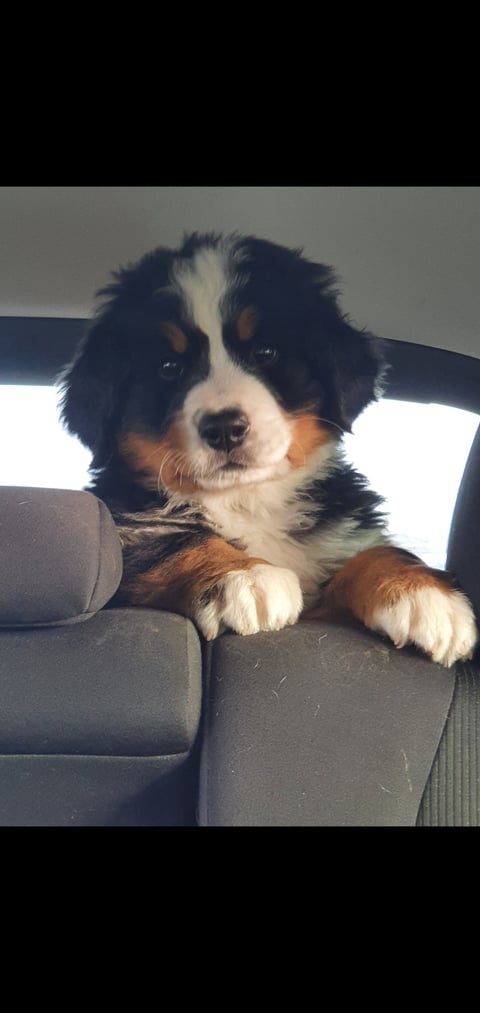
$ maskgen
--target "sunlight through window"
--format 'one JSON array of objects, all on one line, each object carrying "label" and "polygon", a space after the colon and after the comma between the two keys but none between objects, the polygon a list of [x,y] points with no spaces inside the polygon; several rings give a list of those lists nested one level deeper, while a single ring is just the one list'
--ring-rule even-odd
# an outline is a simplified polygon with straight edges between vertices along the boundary
[{"label": "sunlight through window", "polygon": [[57,406],[58,393],[53,386],[15,386],[0,386],[0,424],[2,435],[0,450],[0,485],[21,485],[69,489],[81,489],[88,481],[88,467],[91,455],[76,439],[65,432],[60,424]]},{"label": "sunlight through window", "polygon": [[[444,568],[449,528],[459,484],[479,419],[476,414],[443,406],[384,400],[369,407],[354,424],[354,435],[345,437],[345,447],[348,458],[358,470],[367,476],[373,488],[384,496],[390,517],[390,532],[399,544],[417,553],[430,565]],[[82,489],[88,482],[89,451],[61,428],[57,407],[58,393],[52,386],[0,386],[0,426],[3,435],[0,452],[0,484]]]},{"label": "sunlight through window", "polygon": [[479,423],[479,415],[467,411],[435,404],[420,404],[386,399],[369,406],[353,425],[354,434],[346,436],[345,443],[348,458],[358,470],[367,476],[372,487],[384,496],[389,517],[389,531],[399,545],[416,553],[431,566],[444,568],[449,530],[458,490],[472,442]]}]

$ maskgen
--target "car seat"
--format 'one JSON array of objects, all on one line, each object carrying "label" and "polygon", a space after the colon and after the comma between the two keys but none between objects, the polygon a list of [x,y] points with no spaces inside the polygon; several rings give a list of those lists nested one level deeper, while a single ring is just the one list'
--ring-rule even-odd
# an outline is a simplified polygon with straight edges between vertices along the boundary
[{"label": "car seat", "polygon": [[[122,575],[119,537],[107,508],[88,492],[2,487],[0,495],[0,824],[12,826],[248,826],[427,826],[480,824],[480,699],[478,659],[446,671],[411,649],[401,651],[364,629],[310,620],[277,632],[243,638],[228,633],[209,645],[202,644],[193,624],[179,615],[148,609],[107,608]],[[473,444],[458,496],[449,543],[448,564],[480,613],[480,540],[478,532],[480,497],[480,429]]]}]

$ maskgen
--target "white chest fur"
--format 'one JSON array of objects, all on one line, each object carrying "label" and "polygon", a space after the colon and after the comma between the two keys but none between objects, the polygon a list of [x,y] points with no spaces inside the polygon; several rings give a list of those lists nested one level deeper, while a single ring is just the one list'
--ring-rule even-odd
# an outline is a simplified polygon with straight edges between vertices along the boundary
[{"label": "white chest fur", "polygon": [[293,570],[299,577],[306,605],[314,604],[318,597],[319,587],[348,559],[363,549],[379,543],[379,532],[359,531],[353,519],[348,518],[317,526],[318,508],[311,500],[299,498],[296,477],[288,476],[284,479],[229,490],[218,494],[206,493],[199,497],[219,535],[230,541],[237,540],[250,556],[259,557],[274,565]]}]

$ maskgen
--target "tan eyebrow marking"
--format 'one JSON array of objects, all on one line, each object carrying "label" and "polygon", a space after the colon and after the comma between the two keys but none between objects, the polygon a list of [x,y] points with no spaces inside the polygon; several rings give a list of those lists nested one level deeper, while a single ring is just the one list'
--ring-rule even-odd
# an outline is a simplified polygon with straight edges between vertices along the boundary
[{"label": "tan eyebrow marking", "polygon": [[257,322],[257,314],[254,306],[247,306],[241,311],[237,320],[237,335],[239,341],[244,342],[251,340],[254,335]]},{"label": "tan eyebrow marking", "polygon": [[180,327],[172,322],[168,321],[166,322],[162,322],[162,330],[165,336],[169,341],[174,351],[179,354],[183,354],[186,352],[188,345],[188,339]]}]

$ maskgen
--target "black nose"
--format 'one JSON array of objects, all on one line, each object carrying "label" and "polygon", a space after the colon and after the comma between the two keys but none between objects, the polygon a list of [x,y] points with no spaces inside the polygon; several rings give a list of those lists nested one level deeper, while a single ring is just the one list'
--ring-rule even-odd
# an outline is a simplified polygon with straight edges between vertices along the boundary
[{"label": "black nose", "polygon": [[236,409],[228,409],[216,414],[207,414],[202,417],[198,427],[201,438],[211,447],[216,450],[229,451],[241,445],[249,430],[250,426],[246,415]]}]

